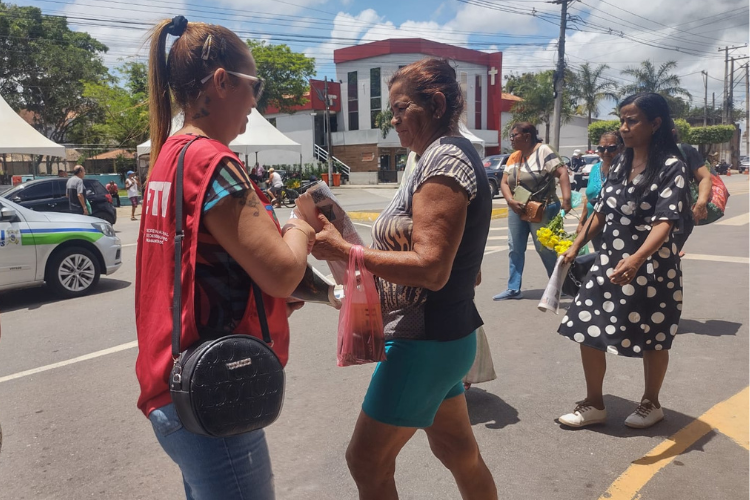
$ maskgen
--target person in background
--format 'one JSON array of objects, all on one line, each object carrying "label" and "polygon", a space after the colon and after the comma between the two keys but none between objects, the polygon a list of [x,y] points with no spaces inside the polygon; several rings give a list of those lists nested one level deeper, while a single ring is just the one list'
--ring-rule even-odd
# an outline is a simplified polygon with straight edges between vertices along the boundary
[{"label": "person in background", "polygon": [[580,149],[576,149],[571,159],[571,169],[573,172],[577,172],[585,165],[585,161],[582,157],[582,153]]},{"label": "person in background", "polygon": [[131,203],[132,209],[131,216],[131,220],[134,221],[136,220],[135,214],[138,204],[138,200],[140,183],[134,171],[127,171],[127,178],[125,183],[125,187],[127,190],[127,195]]},{"label": "person in background", "polygon": [[586,398],[576,403],[572,412],[558,417],[561,424],[576,428],[605,422],[607,417],[603,396],[603,383],[606,370],[606,354],[643,359],[644,391],[634,412],[625,419],[624,425],[635,428],[648,428],[663,419],[664,413],[659,396],[669,361],[669,351],[678,329],[683,302],[683,284],[681,262],[675,238],[676,231],[692,220],[685,166],[673,136],[669,105],[663,96],[653,93],[641,93],[625,98],[620,105],[620,131],[626,149],[613,166],[597,203],[588,236],[581,232],[563,257],[565,263],[572,263],[589,238],[602,232],[603,240],[600,251],[558,329],[558,333],[579,344],[586,386]]},{"label": "person in background", "polygon": [[[303,279],[308,255],[316,236],[313,229],[301,219],[291,219],[281,229],[263,193],[253,185],[239,159],[227,145],[246,129],[247,117],[256,106],[264,86],[246,42],[225,27],[201,23],[190,23],[181,15],[170,21],[161,21],[152,32],[149,66],[151,157],[149,184],[162,195],[148,197],[140,226],[135,269],[136,274],[135,313],[138,341],[136,373],[141,389],[138,406],[150,421],[159,445],[180,468],[187,500],[271,500],[275,498],[271,460],[263,429],[225,438],[213,438],[186,431],[172,402],[167,381],[173,364],[171,352],[172,319],[170,313],[174,288],[175,180],[177,160],[185,145],[194,140],[184,156],[184,197],[183,297],[181,347],[184,351],[203,340],[231,334],[261,336],[252,283],[261,288],[274,351],[284,366],[289,356],[289,315],[294,308],[286,299]],[[185,113],[184,127],[169,136],[174,102]],[[168,34],[176,37],[169,41],[169,55],[165,54]]]},{"label": "person in background", "polygon": [[111,196],[113,201],[114,206],[119,208],[121,206],[121,202],[119,194],[119,188],[114,180],[108,183],[106,187],[108,192]]},{"label": "person in background", "polygon": [[257,172],[258,172],[258,164],[257,162],[251,170],[249,174],[250,179],[257,185],[259,185],[260,181],[260,179]]},{"label": "person in background", "polygon": [[66,184],[66,191],[69,203],[69,212],[76,214],[89,215],[85,195],[85,187],[83,181],[85,174],[84,166],[78,165],[73,169],[73,175],[68,180]]},{"label": "person in background", "polygon": [[268,191],[270,192],[272,196],[271,203],[277,208],[281,208],[280,197],[281,191],[283,187],[283,182],[280,174],[272,167],[268,171],[269,176],[268,183],[269,187]]},{"label": "person in background", "polygon": [[[585,231],[586,223],[590,214],[594,214],[594,208],[593,203],[599,196],[603,185],[606,181],[608,175],[613,161],[622,151],[623,147],[623,143],[618,130],[610,132],[606,132],[601,135],[597,151],[601,159],[601,161],[592,166],[586,190],[586,196],[587,200],[582,212],[576,233],[579,234]],[[596,235],[592,240],[594,249],[598,251],[601,247],[602,240],[600,235]]]},{"label": "person in background", "polygon": [[63,178],[67,178],[68,176],[67,172],[64,170],[58,170],[58,177]]},{"label": "person in background", "polygon": [[[387,361],[377,364],[345,456],[361,500],[398,499],[394,475],[399,452],[421,428],[426,432],[432,452],[454,476],[463,500],[497,500],[497,490],[491,474],[483,460],[470,423],[462,379],[472,365],[476,351],[476,331],[483,323],[474,303],[474,288],[481,265],[490,224],[491,196],[486,173],[475,148],[458,132],[458,122],[465,106],[461,88],[451,63],[444,59],[424,59],[398,69],[389,82],[389,99],[393,117],[391,121],[403,146],[415,152],[417,162],[411,175],[405,175],[394,198],[372,227],[373,246],[364,250],[365,267],[377,277],[386,341]],[[318,234],[313,252],[315,258],[348,262],[351,246],[321,214],[324,229]]]},{"label": "person in background", "polygon": [[257,167],[257,174],[260,183],[263,183],[265,178],[266,171],[263,165],[261,164],[256,163]]},{"label": "person in background", "polygon": [[[507,290],[493,297],[495,301],[524,298],[521,289],[528,238],[531,233],[536,250],[540,256],[548,275],[552,275],[557,259],[556,252],[541,245],[537,237],[537,230],[546,225],[560,212],[561,204],[556,193],[555,178],[559,179],[563,198],[562,207],[567,213],[571,208],[571,191],[568,170],[556,152],[549,146],[541,143],[535,126],[526,122],[520,122],[513,125],[510,134],[511,145],[515,150],[507,160],[500,188],[509,207],[508,218],[509,274]],[[520,186],[533,194],[528,200],[546,203],[544,215],[540,222],[528,222],[522,219],[525,204],[514,199],[514,193]]]}]

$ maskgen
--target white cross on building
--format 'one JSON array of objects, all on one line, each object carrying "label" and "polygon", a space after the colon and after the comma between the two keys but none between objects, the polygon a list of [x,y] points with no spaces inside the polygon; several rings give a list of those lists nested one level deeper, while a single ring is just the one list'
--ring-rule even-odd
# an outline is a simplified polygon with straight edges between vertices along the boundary
[{"label": "white cross on building", "polygon": [[488,72],[488,76],[489,74],[491,78],[490,83],[490,85],[495,85],[495,78],[498,73],[498,70],[494,67],[492,67]]}]

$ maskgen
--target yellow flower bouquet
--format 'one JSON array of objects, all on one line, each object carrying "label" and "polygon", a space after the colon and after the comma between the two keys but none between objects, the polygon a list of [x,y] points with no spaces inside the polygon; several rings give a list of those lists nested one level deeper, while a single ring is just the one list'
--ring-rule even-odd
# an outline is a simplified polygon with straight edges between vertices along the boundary
[{"label": "yellow flower bouquet", "polygon": [[559,255],[565,253],[572,244],[576,236],[575,234],[567,233],[564,229],[564,216],[562,211],[557,216],[550,221],[545,227],[540,228],[537,232],[537,237],[540,243],[547,248],[555,251]]}]

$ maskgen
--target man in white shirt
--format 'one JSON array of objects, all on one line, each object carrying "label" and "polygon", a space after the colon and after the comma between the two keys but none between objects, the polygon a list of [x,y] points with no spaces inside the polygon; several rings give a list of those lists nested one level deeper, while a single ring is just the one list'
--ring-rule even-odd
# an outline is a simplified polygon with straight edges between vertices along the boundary
[{"label": "man in white shirt", "polygon": [[269,191],[272,196],[271,202],[275,207],[280,208],[281,204],[279,198],[281,191],[283,187],[283,182],[279,173],[275,172],[275,168],[269,168],[268,172],[269,176],[268,185],[269,183]]},{"label": "man in white shirt", "polygon": [[128,171],[127,174],[128,178],[126,179],[125,186],[127,190],[127,195],[131,202],[132,207],[131,220],[134,221],[136,220],[135,215],[136,208],[138,205],[138,198],[139,194],[138,192],[140,184],[134,171]]}]

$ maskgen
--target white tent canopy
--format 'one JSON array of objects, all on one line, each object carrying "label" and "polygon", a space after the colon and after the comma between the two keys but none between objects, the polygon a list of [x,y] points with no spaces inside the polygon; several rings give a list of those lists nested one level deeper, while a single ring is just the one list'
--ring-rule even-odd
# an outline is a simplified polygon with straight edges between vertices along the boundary
[{"label": "white tent canopy", "polygon": [[[173,117],[171,125],[171,130],[170,135],[174,133],[182,128],[184,119],[182,112]],[[141,156],[149,154],[151,149],[151,141],[149,140],[137,146],[137,157],[140,158]]]},{"label": "white tent canopy", "polygon": [[459,122],[459,131],[461,134],[463,136],[471,142],[481,158],[484,158],[485,148],[485,141],[478,137],[469,130],[463,122]]},{"label": "white tent canopy", "polygon": [[0,153],[10,153],[66,157],[65,147],[57,144],[47,138],[36,130],[15,112],[0,95]]},{"label": "white tent canopy", "polygon": [[300,144],[290,139],[267,121],[259,112],[253,111],[248,117],[248,123],[245,132],[232,141],[229,146],[233,151],[247,155],[261,151],[268,150],[283,150],[300,152],[302,148]]},{"label": "white tent canopy", "polygon": [[[229,146],[232,151],[246,155],[266,150],[276,150],[301,151],[301,145],[290,139],[267,121],[259,112],[254,110],[248,117],[248,122],[245,133],[238,136]],[[149,154],[151,143],[148,141],[136,147],[138,156]],[[172,121],[172,134],[182,127],[183,117],[179,113]]]}]

